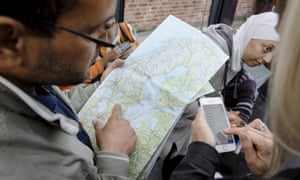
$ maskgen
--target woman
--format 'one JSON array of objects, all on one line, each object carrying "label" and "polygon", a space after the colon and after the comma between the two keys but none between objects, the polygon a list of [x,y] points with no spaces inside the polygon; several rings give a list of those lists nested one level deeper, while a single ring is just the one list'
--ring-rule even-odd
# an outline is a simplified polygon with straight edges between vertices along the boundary
[{"label": "woman", "polygon": [[[300,166],[292,168],[285,168],[291,161],[300,157],[300,112],[297,106],[300,100],[300,83],[300,74],[299,70],[300,66],[300,36],[295,36],[300,30],[300,25],[298,22],[300,1],[288,1],[287,8],[282,27],[284,27],[281,38],[281,46],[277,58],[278,60],[275,65],[275,74],[273,79],[271,97],[269,117],[273,134],[259,119],[255,120],[246,127],[239,128],[235,127],[224,131],[225,133],[238,135],[245,153],[245,157],[249,167],[253,173],[258,176],[258,180],[262,175],[271,179],[300,179]],[[215,140],[211,131],[206,122],[203,109],[200,109],[195,120],[192,124],[193,143],[189,146],[189,150],[186,156],[173,173],[171,179],[212,179],[216,169],[220,162],[219,156],[213,147],[215,146]]]},{"label": "woman", "polygon": [[[243,64],[247,64],[248,66],[253,67],[271,62],[276,45],[279,40],[279,36],[275,29],[278,21],[278,14],[271,12],[264,13],[250,16],[244,24],[236,31],[230,27],[223,24],[209,26],[204,32],[220,46],[230,57],[226,64],[221,68],[211,80],[212,85],[217,91],[221,91],[224,98],[224,103],[228,110],[239,111],[239,113],[234,123],[239,126],[241,126],[243,122],[247,123],[251,114],[255,98],[256,84],[252,78],[243,68]],[[232,114],[238,114],[233,112]]]}]

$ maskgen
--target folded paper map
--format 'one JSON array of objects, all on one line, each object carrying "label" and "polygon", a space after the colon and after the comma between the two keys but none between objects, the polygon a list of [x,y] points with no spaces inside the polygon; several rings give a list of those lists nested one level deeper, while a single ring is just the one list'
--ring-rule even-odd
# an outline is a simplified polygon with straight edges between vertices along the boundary
[{"label": "folded paper map", "polygon": [[[94,138],[94,130],[91,121],[97,119],[102,122],[105,123],[111,115],[112,109],[115,103],[120,103],[123,111],[123,117],[128,120],[136,132],[138,137],[136,147],[133,153],[130,157],[129,174],[131,179],[143,179],[147,176],[153,165],[166,139],[182,113],[186,105],[197,95],[205,94],[213,90],[208,81],[212,76],[224,63],[227,57],[218,46],[200,31],[173,16],[168,16],[127,59],[124,66],[113,71],[98,88],[83,107],[79,114],[80,120],[92,139],[93,138]],[[92,144],[96,147],[95,139],[92,140],[94,144]]]}]

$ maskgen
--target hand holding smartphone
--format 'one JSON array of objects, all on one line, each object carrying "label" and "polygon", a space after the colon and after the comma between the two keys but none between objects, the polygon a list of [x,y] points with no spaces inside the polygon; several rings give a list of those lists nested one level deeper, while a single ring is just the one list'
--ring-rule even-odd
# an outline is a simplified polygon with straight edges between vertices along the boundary
[{"label": "hand holding smartphone", "polygon": [[230,124],[225,107],[224,108],[223,100],[219,97],[205,97],[200,99],[199,101],[202,106],[204,110],[208,125],[209,125],[213,132],[216,140],[216,150],[220,153],[228,152],[233,151],[237,148],[236,147],[235,141],[233,135],[227,135],[223,133],[223,129],[230,128]]},{"label": "hand holding smartphone", "polygon": [[135,47],[131,45],[133,44],[127,41],[123,43],[119,45],[118,44],[118,48],[121,50],[121,54],[120,58],[125,60],[126,59],[127,59],[130,54],[134,51]]},{"label": "hand holding smartphone", "polygon": [[130,42],[127,41],[123,43],[118,45],[117,47],[122,51],[120,52],[122,52],[126,51],[129,47],[130,46]]}]

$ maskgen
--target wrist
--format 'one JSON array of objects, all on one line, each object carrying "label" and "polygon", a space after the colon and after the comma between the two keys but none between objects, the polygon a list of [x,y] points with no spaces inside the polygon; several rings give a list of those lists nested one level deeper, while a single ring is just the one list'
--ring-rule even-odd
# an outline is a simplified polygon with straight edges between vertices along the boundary
[{"label": "wrist", "polygon": [[123,154],[116,153],[112,152],[104,151],[100,151],[96,152],[97,165],[99,173],[102,174],[112,174],[122,176],[128,176],[129,157],[127,155]]},{"label": "wrist", "polygon": [[105,58],[101,58],[100,61],[103,65],[105,67],[107,64],[108,63],[106,59]]},{"label": "wrist", "polygon": [[128,156],[130,153],[127,152],[126,149],[119,148],[107,147],[109,146],[105,147],[101,146],[103,147],[98,149],[102,152],[109,152],[117,154],[122,154]]}]

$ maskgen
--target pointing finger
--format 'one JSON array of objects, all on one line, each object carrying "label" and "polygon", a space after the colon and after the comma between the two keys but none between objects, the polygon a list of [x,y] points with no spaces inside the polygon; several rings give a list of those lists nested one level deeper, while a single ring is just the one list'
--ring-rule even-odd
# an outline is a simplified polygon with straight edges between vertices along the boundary
[{"label": "pointing finger", "polygon": [[114,119],[122,119],[122,112],[121,105],[117,103],[116,103],[113,108],[111,118]]}]

